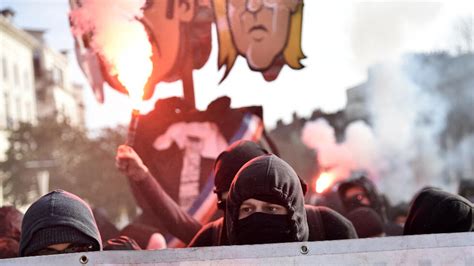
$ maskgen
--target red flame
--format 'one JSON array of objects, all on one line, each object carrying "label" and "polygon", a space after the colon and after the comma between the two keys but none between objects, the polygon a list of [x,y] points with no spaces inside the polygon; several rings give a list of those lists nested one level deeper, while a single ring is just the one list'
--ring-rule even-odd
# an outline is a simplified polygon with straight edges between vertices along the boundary
[{"label": "red flame", "polygon": [[322,172],[319,176],[315,183],[315,190],[317,193],[321,193],[328,189],[335,181],[336,177],[334,174],[327,172]]}]

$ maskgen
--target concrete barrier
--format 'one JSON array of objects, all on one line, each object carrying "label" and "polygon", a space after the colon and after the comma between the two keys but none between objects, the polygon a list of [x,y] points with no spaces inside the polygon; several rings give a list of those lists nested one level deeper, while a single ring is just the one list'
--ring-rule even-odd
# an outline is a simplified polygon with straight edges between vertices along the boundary
[{"label": "concrete barrier", "polygon": [[347,265],[461,265],[470,266],[474,265],[474,233],[458,233],[454,234],[440,234],[348,240],[274,244],[247,246],[234,246],[199,248],[171,249],[156,251],[112,251],[81,253],[0,260],[0,265],[133,265],[250,265],[326,265],[330,264]]}]

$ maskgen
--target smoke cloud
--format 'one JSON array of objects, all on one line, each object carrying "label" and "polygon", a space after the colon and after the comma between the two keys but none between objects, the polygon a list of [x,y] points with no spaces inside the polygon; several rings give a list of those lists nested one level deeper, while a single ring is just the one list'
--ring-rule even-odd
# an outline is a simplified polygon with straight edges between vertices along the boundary
[{"label": "smoke cloud", "polygon": [[[418,71],[421,67],[421,62],[416,58],[406,58],[405,63],[397,62],[378,66],[373,68],[367,90],[368,105],[374,132],[377,137],[377,144],[380,149],[381,163],[377,166],[381,178],[379,186],[393,201],[408,200],[414,195],[416,191],[427,185],[444,187],[442,183],[444,166],[444,160],[440,147],[439,137],[445,126],[445,120],[448,109],[448,104],[443,97],[434,91],[433,85],[438,83],[437,79],[438,75],[431,71]],[[415,83],[410,76],[416,76],[419,82]]]},{"label": "smoke cloud", "polygon": [[323,169],[325,168],[336,176],[336,181],[344,179],[350,176],[351,171],[363,169],[369,172],[371,177],[377,177],[377,170],[372,166],[376,165],[377,155],[377,148],[374,137],[371,130],[364,121],[359,121],[351,123],[347,128],[345,134],[347,139],[342,143],[337,143],[333,128],[329,125],[327,121],[321,118],[315,121],[309,122],[304,126],[302,133],[302,141],[309,147],[317,151],[319,164]]},{"label": "smoke cloud", "polygon": [[78,8],[71,10],[70,15],[72,25],[71,29],[74,35],[80,37],[84,35],[91,36],[91,41],[90,45],[93,50],[99,54],[108,66],[109,75],[117,75],[122,84],[130,91],[131,88],[143,88],[147,81],[151,73],[153,65],[150,59],[152,52],[151,44],[149,42],[146,30],[142,24],[138,19],[143,17],[142,7],[147,2],[144,0],[133,1],[127,0],[83,0]]},{"label": "smoke cloud", "polygon": [[474,61],[466,64],[473,57],[455,58],[446,55],[433,55],[424,56],[418,55],[405,56],[401,60],[377,65],[370,69],[368,82],[362,87],[371,127],[361,122],[353,122],[346,129],[344,142],[336,143],[333,129],[324,119],[306,123],[302,137],[307,146],[317,150],[319,166],[326,167],[334,164],[345,170],[339,172],[347,177],[350,170],[367,170],[382,192],[386,194],[392,202],[409,201],[418,190],[425,186],[436,186],[451,192],[456,192],[460,177],[469,178],[474,174],[474,122],[472,90],[474,81],[469,74],[470,69],[474,70]]}]

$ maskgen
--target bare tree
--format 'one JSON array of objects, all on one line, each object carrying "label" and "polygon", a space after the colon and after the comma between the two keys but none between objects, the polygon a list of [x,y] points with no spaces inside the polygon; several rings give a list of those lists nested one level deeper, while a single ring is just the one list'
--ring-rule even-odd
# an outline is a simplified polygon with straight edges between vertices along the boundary
[{"label": "bare tree", "polygon": [[456,43],[456,49],[458,53],[474,53],[474,16],[470,16],[462,17],[457,20],[454,26],[454,33],[456,37],[455,39]]}]

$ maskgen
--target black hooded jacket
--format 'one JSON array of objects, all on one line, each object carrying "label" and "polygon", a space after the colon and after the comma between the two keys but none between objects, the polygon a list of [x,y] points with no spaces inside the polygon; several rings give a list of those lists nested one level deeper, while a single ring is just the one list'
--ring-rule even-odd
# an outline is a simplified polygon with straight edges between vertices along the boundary
[{"label": "black hooded jacket", "polygon": [[437,233],[469,232],[474,230],[473,221],[474,221],[473,208],[473,204],[466,199],[460,196],[451,194],[436,188],[426,188],[416,195],[414,200],[411,205],[404,229],[404,235],[428,234]]},{"label": "black hooded jacket", "polygon": [[85,242],[83,244],[92,244],[94,252],[102,249],[102,242],[94,217],[90,208],[82,199],[75,195],[62,190],[56,190],[47,194],[32,204],[25,214],[23,219],[20,245],[19,256],[27,256],[42,249],[46,248],[50,245],[62,243],[68,243]]},{"label": "black hooded jacket", "polygon": [[227,200],[226,223],[227,235],[230,244],[236,244],[236,234],[235,227],[238,220],[240,205],[246,200],[252,198],[270,198],[281,203],[288,211],[291,239],[296,242],[308,240],[309,231],[304,203],[304,196],[300,180],[295,172],[286,162],[274,155],[265,155],[256,158],[246,163],[240,170],[235,177],[230,188]]}]

